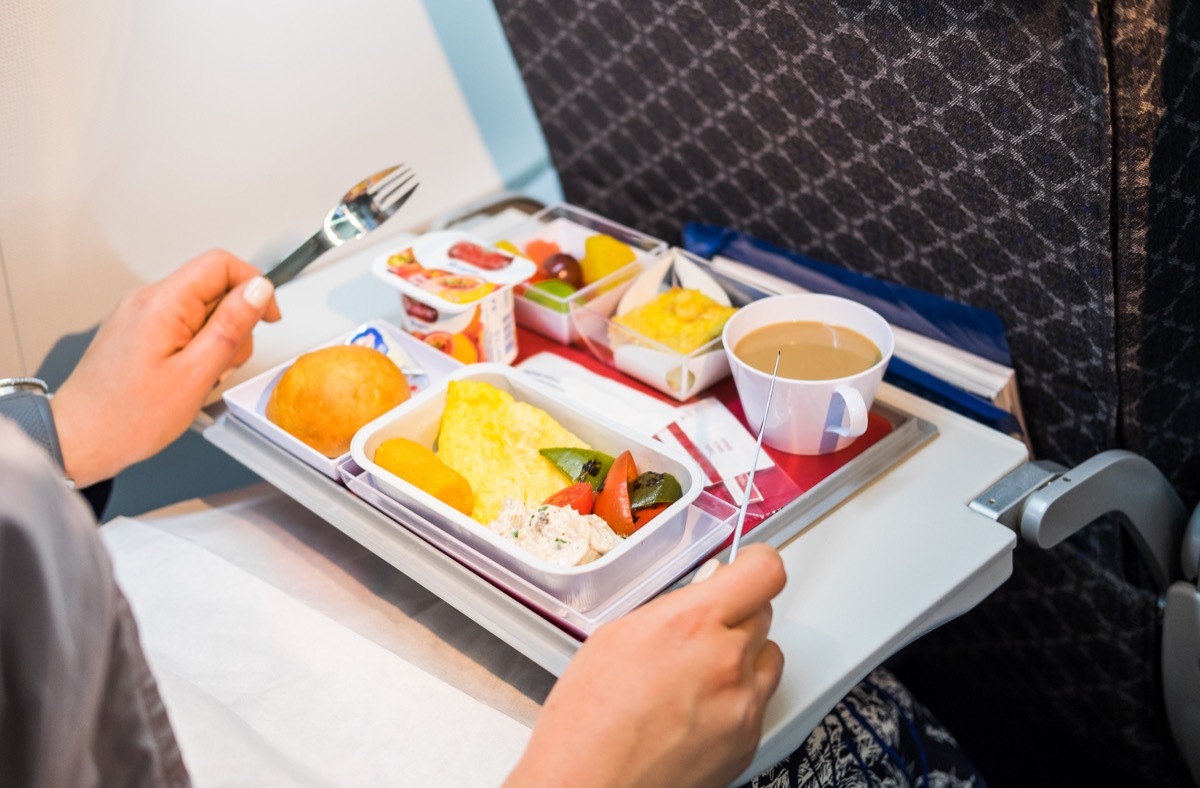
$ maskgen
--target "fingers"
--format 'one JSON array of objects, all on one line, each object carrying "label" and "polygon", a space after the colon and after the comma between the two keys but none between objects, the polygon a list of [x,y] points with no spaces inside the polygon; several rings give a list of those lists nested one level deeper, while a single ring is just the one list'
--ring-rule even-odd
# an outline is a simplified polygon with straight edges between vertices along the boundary
[{"label": "fingers", "polygon": [[222,250],[210,250],[190,260],[162,281],[163,286],[177,295],[187,294],[206,303],[214,302],[239,284],[261,274],[255,267],[235,256]]},{"label": "fingers", "polygon": [[773,614],[771,605],[769,603],[737,625],[729,628],[741,638],[740,647],[742,654],[743,675],[752,680],[756,688],[758,684],[757,675],[760,669],[761,653],[768,645],[775,646],[768,640]]},{"label": "fingers", "polygon": [[202,386],[210,386],[228,369],[246,361],[251,350],[250,338],[253,328],[264,316],[273,302],[273,285],[264,277],[255,277],[238,285],[221,301],[192,341],[179,353],[181,361]]},{"label": "fingers", "polygon": [[757,649],[761,643],[766,641],[773,617],[773,612],[770,604],[766,603],[751,615],[735,626],[730,628],[743,631],[749,642]]},{"label": "fingers", "polygon": [[721,562],[716,558],[712,558],[699,567],[690,582],[692,584],[699,583],[711,577],[719,567]]},{"label": "fingers", "polygon": [[253,353],[253,340],[252,336],[248,336],[239,347],[230,362],[229,368],[231,369],[240,367],[247,362]]},{"label": "fingers", "polygon": [[769,698],[777,689],[781,680],[784,663],[784,657],[781,648],[773,641],[767,639],[757,656],[754,673],[754,680],[757,690],[763,698]]},{"label": "fingers", "polygon": [[735,563],[718,567],[706,581],[693,584],[682,591],[706,595],[708,604],[716,610],[721,621],[728,626],[735,626],[756,613],[782,590],[786,581],[786,573],[777,551],[765,545],[755,544],[742,549]]},{"label": "fingers", "polygon": [[[156,285],[159,290],[158,297],[168,303],[173,303],[185,308],[186,321],[191,331],[198,332],[205,324],[216,307],[227,294],[239,285],[261,275],[255,267],[231,254],[222,250],[210,250],[189,261]],[[264,319],[272,322],[279,317],[278,307],[271,303],[264,314]]]}]

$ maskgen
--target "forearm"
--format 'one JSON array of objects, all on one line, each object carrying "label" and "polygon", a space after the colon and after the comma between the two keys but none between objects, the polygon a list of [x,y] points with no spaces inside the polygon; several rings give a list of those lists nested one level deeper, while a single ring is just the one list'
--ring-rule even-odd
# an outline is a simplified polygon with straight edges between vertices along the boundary
[{"label": "forearm", "polygon": [[68,386],[59,391],[51,400],[51,407],[62,453],[65,473],[79,488],[86,487],[114,476],[126,465],[117,459],[120,447],[88,427],[96,425],[95,416],[89,417],[86,402],[80,402],[76,392]]}]

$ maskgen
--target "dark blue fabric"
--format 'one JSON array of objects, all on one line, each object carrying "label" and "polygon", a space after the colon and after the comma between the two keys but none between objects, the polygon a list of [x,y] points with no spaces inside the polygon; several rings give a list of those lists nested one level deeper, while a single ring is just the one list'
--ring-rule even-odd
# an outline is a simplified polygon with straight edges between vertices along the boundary
[{"label": "dark blue fabric", "polygon": [[885,380],[894,385],[982,423],[992,428],[1010,435],[1021,435],[1023,431],[1015,415],[1006,411],[979,397],[947,383],[893,355],[885,374]]},{"label": "dark blue fabric", "polygon": [[881,314],[892,324],[946,343],[1005,366],[1013,366],[1002,320],[995,313],[960,303],[929,293],[816,260],[776,246],[736,230],[700,223],[689,223],[682,229],[683,248],[708,259],[718,255],[743,263],[791,282],[812,292],[848,297],[865,304]]}]

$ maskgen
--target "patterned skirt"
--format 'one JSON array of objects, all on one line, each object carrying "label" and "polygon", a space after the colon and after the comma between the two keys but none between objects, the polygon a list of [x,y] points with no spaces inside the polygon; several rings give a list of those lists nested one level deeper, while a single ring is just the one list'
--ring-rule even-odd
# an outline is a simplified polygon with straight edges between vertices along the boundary
[{"label": "patterned skirt", "polygon": [[884,669],[877,669],[855,687],[819,724],[798,749],[749,783],[754,788],[851,788],[877,786],[935,786],[948,788],[985,786],[984,782],[955,740],[894,676]]}]

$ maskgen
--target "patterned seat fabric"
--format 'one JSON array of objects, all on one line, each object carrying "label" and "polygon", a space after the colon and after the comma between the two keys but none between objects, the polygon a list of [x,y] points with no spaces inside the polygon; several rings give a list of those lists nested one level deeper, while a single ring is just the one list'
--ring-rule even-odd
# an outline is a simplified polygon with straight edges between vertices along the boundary
[{"label": "patterned seat fabric", "polygon": [[[1036,454],[1071,465],[1107,448],[1123,447],[1145,455],[1168,474],[1191,506],[1200,494],[1200,143],[1200,8],[1189,0],[1124,0],[1043,2],[998,0],[580,0],[497,0],[498,9],[571,202],[673,241],[689,220],[732,226],[797,252],[998,311],[1005,321]],[[1077,656],[1066,644],[1094,643],[1087,671],[1055,685],[1040,709],[1065,720],[1092,719],[1098,692],[1113,699],[1106,720],[1080,732],[1100,758],[1132,753],[1161,765],[1164,781],[1180,774],[1159,716],[1147,728],[1145,709],[1157,690],[1151,636],[1132,642],[1122,632],[1157,630],[1154,594],[1139,587],[1125,538],[1115,524],[1100,522],[1069,543],[1071,570],[1058,558],[1017,554],[1018,580],[972,614],[958,641],[996,630],[1012,641],[992,682],[1001,691],[1030,691],[1039,666]],[[1103,615],[1081,615],[1082,593],[1100,587],[1114,606]]]}]

